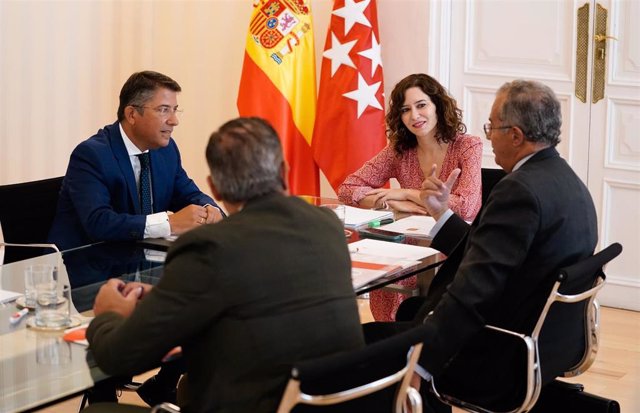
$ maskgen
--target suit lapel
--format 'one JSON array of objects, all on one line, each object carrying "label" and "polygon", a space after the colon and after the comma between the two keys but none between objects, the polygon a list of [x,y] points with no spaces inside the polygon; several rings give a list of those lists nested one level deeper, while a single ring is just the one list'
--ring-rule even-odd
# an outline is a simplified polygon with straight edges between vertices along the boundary
[{"label": "suit lapel", "polygon": [[135,178],[129,157],[121,135],[118,122],[114,123],[116,124],[111,125],[109,137],[113,153],[116,159],[127,184],[127,186],[130,202],[136,214],[141,214],[141,208]]},{"label": "suit lapel", "polygon": [[149,150],[150,156],[151,182],[153,198],[153,211],[158,212],[167,208],[163,205],[168,205],[167,194],[168,185],[167,184],[166,170],[162,167],[163,163],[163,159],[159,151],[160,150]]}]

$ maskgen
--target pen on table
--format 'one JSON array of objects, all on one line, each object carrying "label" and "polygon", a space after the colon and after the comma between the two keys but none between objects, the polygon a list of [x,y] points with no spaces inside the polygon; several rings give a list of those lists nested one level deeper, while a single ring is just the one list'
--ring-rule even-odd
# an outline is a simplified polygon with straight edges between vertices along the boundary
[{"label": "pen on table", "polygon": [[9,319],[10,324],[14,325],[18,323],[24,316],[28,314],[29,310],[28,308],[24,308],[12,314]]},{"label": "pen on table", "polygon": [[369,228],[374,228],[378,227],[382,225],[389,224],[394,222],[394,219],[392,218],[386,218],[384,219],[370,222],[368,225]]}]

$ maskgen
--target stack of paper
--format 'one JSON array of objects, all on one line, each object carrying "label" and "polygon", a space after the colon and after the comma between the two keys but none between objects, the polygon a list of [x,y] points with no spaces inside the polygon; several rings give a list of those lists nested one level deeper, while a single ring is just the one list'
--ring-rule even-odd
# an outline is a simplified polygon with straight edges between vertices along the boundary
[{"label": "stack of paper", "polygon": [[394,218],[394,211],[365,209],[348,206],[345,206],[345,226],[353,228],[368,224],[368,223],[381,220],[387,218]]},{"label": "stack of paper", "polygon": [[11,291],[5,290],[0,289],[0,304],[7,303],[14,301],[19,297],[20,297],[24,294]]},{"label": "stack of paper", "polygon": [[401,244],[369,239],[365,239],[349,244],[351,254],[352,266],[352,283],[355,290],[383,276],[390,275],[403,269],[411,267],[420,264],[419,260],[438,253],[435,249],[405,244]]},{"label": "stack of paper", "polygon": [[380,227],[382,229],[407,235],[417,237],[429,237],[430,231],[436,223],[435,218],[428,216],[413,215],[408,217],[400,219],[390,224],[384,225]]}]

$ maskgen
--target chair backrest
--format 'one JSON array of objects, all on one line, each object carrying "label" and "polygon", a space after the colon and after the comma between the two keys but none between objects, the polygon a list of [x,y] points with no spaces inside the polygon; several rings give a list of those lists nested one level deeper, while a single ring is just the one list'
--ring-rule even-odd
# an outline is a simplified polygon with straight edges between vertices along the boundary
[{"label": "chair backrest", "polygon": [[[560,269],[558,279],[551,293],[539,320],[532,334],[540,342],[540,354],[543,365],[549,360],[553,360],[561,365],[554,366],[554,376],[557,371],[566,377],[577,376],[587,370],[593,363],[598,349],[599,329],[599,307],[596,300],[596,294],[604,285],[605,281],[604,266],[622,252],[622,246],[618,243],[614,243],[597,253],[572,265]],[[557,325],[563,325],[562,333],[546,332],[544,322],[551,320]],[[576,339],[580,341],[581,346],[575,346]],[[573,347],[575,351],[568,351]]]},{"label": "chair backrest", "polygon": [[[0,186],[0,218],[5,242],[17,244],[39,244],[46,243],[49,231],[56,213],[57,203],[60,190],[64,176],[48,179],[23,183]],[[40,254],[39,250],[32,248],[11,248],[6,250],[4,263],[7,263],[33,257]]]},{"label": "chair backrest", "polygon": [[[597,253],[570,266],[559,269],[557,280],[554,284],[531,334],[527,335],[488,325],[484,328],[493,333],[504,335],[520,341],[525,351],[526,376],[519,381],[526,384],[520,405],[504,410],[513,413],[527,412],[534,406],[545,383],[559,375],[574,376],[583,373],[593,362],[597,351],[598,335],[598,308],[595,298],[598,291],[603,287],[605,280],[603,267],[622,252],[622,245],[615,243]],[[441,401],[467,411],[478,412],[496,412],[489,408],[437,391],[436,379],[431,381],[432,390]],[[571,330],[578,330],[581,337],[580,343],[576,343],[571,334]],[[545,327],[550,324],[555,325],[546,332]]]},{"label": "chair backrest", "polygon": [[409,385],[422,347],[421,342],[424,336],[421,326],[387,339],[376,342],[361,349],[301,362],[294,366],[278,409],[278,413],[316,411],[338,412],[377,411],[402,412],[406,402],[410,405],[414,413],[422,411],[422,401],[419,393]]},{"label": "chair backrest", "polygon": [[[4,258],[5,248],[3,245],[0,245],[0,264],[1,266],[4,262]],[[0,223],[0,244],[2,244],[4,242],[4,238],[2,229],[1,220]]]},{"label": "chair backrest", "polygon": [[507,173],[502,169],[481,168],[482,197],[482,205],[485,205],[487,199],[490,193],[493,188]]}]

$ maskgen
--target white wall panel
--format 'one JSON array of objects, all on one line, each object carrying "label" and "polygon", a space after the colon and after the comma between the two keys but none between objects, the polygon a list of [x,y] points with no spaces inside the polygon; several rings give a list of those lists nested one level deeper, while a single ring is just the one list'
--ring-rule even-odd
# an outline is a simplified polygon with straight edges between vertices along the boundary
[{"label": "white wall panel", "polygon": [[640,275],[637,270],[640,266],[640,256],[634,246],[640,245],[640,215],[637,208],[640,203],[640,184],[635,182],[607,179],[604,183],[601,229],[601,246],[604,247],[614,242],[623,244],[623,253],[606,267],[607,285],[601,295],[601,303],[620,306],[631,309],[640,310]]},{"label": "white wall panel", "polygon": [[[468,73],[492,73],[498,75],[533,77],[545,77],[549,79],[570,80],[572,76],[573,64],[573,46],[570,35],[572,26],[563,23],[573,18],[573,4],[567,1],[521,1],[500,0],[476,2],[468,0],[466,49],[467,55],[465,68]],[[511,18],[509,16],[534,15],[541,14],[548,16],[543,20]]]},{"label": "white wall panel", "polygon": [[486,86],[469,85],[464,87],[464,95],[461,103],[464,102],[463,113],[464,122],[467,127],[467,133],[481,137],[483,145],[482,163],[483,167],[494,168],[499,168],[495,162],[490,141],[487,139],[482,127],[488,120],[493,102],[495,98],[495,89],[492,85]]},{"label": "white wall panel", "polygon": [[607,133],[608,141],[606,145],[606,158],[605,167],[629,170],[634,171],[640,171],[640,101],[617,99],[613,98],[608,100],[608,114],[607,118],[611,121],[607,124],[609,132]]},{"label": "white wall panel", "polygon": [[574,164],[575,153],[577,152],[574,147],[576,145],[584,145],[584,142],[580,141],[580,139],[571,139],[572,124],[575,119],[573,112],[574,107],[572,105],[573,97],[565,93],[555,93],[561,105],[562,120],[563,119],[561,128],[560,141],[556,148],[562,157],[567,160],[570,164]]},{"label": "white wall panel", "polygon": [[610,62],[611,69],[609,73],[610,83],[615,84],[633,84],[640,87],[640,26],[637,21],[640,17],[640,1],[624,0],[622,1],[613,1],[611,10],[612,16],[612,26],[609,33],[616,39],[607,41],[607,46],[609,50]]}]

